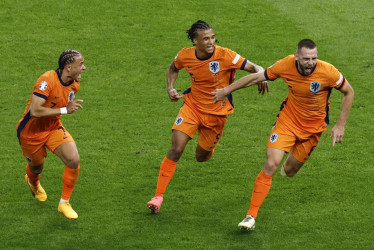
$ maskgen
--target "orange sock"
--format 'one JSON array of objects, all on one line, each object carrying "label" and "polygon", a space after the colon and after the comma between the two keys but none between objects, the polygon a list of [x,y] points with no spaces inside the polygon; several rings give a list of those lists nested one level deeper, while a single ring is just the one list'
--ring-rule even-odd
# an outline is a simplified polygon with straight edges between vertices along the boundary
[{"label": "orange sock", "polygon": [[164,193],[168,185],[174,174],[176,167],[177,162],[171,160],[166,157],[165,156],[161,164],[159,173],[156,191],[156,195],[154,196],[163,196]]},{"label": "orange sock", "polygon": [[29,183],[34,186],[38,186],[39,184],[40,174],[36,174],[32,173],[30,169],[29,164],[27,164],[26,167],[26,173],[29,179]]},{"label": "orange sock", "polygon": [[253,191],[252,192],[252,196],[249,211],[248,209],[247,215],[251,215],[255,218],[257,218],[258,211],[268,194],[271,186],[272,180],[272,176],[269,176],[264,173],[262,169],[261,171],[256,178],[254,185]]},{"label": "orange sock", "polygon": [[65,167],[65,168],[62,179],[63,183],[62,195],[61,198],[65,200],[70,200],[70,197],[72,193],[78,178],[80,166],[79,165],[77,169],[72,169],[66,166]]}]

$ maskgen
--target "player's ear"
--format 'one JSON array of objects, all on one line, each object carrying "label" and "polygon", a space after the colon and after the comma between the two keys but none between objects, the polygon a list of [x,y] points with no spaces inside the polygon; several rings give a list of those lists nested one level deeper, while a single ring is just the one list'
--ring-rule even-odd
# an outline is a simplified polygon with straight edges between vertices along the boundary
[{"label": "player's ear", "polygon": [[195,38],[192,40],[195,45],[197,44],[197,39]]},{"label": "player's ear", "polygon": [[70,72],[71,68],[71,64],[67,64],[66,67],[67,71]]},{"label": "player's ear", "polygon": [[297,50],[294,54],[296,60],[298,60],[298,53]]}]

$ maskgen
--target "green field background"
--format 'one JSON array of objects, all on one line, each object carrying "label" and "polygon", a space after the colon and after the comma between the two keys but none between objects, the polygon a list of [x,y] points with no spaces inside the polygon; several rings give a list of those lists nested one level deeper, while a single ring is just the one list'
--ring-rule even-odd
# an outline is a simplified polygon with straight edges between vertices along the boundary
[{"label": "green field background", "polygon": [[[373,145],[374,123],[373,85],[374,67],[374,0],[283,1],[206,0],[186,1],[117,0],[109,1],[52,1],[0,0],[0,249],[374,249]],[[178,51],[192,45],[184,32],[199,18],[213,25],[220,46],[230,48],[255,63],[267,67],[282,57],[295,52],[298,41],[309,37],[318,44],[319,58],[333,64],[343,73],[355,90],[355,100],[346,126],[344,142],[332,148],[329,133],[339,114],[342,95],[334,90],[331,96],[330,127],[307,163],[294,178],[284,178],[276,174],[269,194],[259,213],[255,232],[241,232],[237,227],[248,209],[253,182],[265,159],[265,144],[281,103],[287,94],[287,87],[280,79],[270,83],[270,93],[264,96],[258,95],[255,87],[234,92],[235,113],[229,117],[225,130],[212,160],[199,164],[194,157],[196,138],[188,144],[166,193],[161,214],[150,215],[145,204],[154,194],[160,162],[169,150],[172,124],[182,103],[170,103],[166,89],[166,70]],[[35,82],[43,72],[57,68],[58,55],[66,48],[75,48],[83,54],[87,68],[82,77],[78,98],[84,99],[84,109],[72,115],[64,115],[62,122],[75,139],[81,156],[81,171],[71,202],[79,217],[78,221],[68,221],[56,211],[62,187],[63,164],[51,152],[46,159],[41,181],[49,196],[44,204],[33,199],[23,179],[25,163],[17,140],[15,127],[23,112]],[[190,77],[182,70],[175,86],[182,91],[189,87]],[[246,74],[238,71],[237,78]]]}]

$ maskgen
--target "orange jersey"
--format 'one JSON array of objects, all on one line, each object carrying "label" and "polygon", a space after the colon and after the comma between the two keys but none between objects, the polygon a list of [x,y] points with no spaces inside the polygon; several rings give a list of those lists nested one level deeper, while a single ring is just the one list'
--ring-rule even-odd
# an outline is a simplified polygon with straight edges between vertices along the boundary
[{"label": "orange jersey", "polygon": [[236,69],[244,69],[247,60],[232,50],[215,45],[215,49],[212,55],[208,58],[201,59],[196,56],[196,51],[195,47],[183,48],[177,55],[174,61],[174,64],[177,69],[185,68],[191,77],[191,87],[184,92],[184,98],[185,104],[204,113],[219,115],[226,115],[234,112],[231,95],[225,106],[221,108],[221,102],[214,104],[212,91],[226,87],[234,81]]},{"label": "orange jersey", "polygon": [[342,74],[332,65],[318,59],[314,70],[310,75],[306,76],[300,74],[297,69],[297,64],[294,55],[289,55],[274,64],[265,70],[265,77],[271,81],[281,77],[288,86],[289,90],[288,96],[283,103],[277,121],[290,125],[312,133],[325,131],[329,122],[328,114],[330,105],[329,97],[333,88],[340,89],[344,86],[346,80]]},{"label": "orange jersey", "polygon": [[50,108],[57,108],[66,107],[68,103],[79,89],[79,82],[74,81],[70,83],[63,83],[59,74],[55,71],[51,70],[40,76],[34,86],[33,92],[28,101],[26,109],[17,126],[17,134],[20,139],[21,131],[23,137],[31,138],[37,139],[40,133],[57,129],[61,124],[61,120],[60,122],[61,115],[52,117],[32,118],[30,115],[30,107],[33,95],[37,96],[46,100],[43,106]]}]

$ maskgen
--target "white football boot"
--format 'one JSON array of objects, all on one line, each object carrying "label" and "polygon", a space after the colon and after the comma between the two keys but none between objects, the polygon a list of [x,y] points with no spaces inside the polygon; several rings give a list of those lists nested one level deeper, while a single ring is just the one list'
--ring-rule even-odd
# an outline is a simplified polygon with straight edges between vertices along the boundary
[{"label": "white football boot", "polygon": [[251,231],[255,229],[255,219],[250,215],[249,215],[241,221],[238,225],[239,228],[249,230],[247,231],[251,230]]}]

